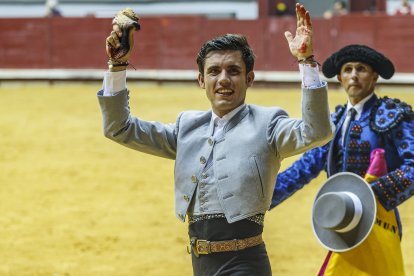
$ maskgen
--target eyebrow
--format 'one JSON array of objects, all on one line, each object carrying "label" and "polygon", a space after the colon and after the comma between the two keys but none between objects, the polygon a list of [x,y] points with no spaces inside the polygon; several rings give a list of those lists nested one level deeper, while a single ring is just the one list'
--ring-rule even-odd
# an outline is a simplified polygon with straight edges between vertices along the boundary
[{"label": "eyebrow", "polygon": [[232,69],[236,68],[241,70],[242,68],[242,66],[236,64],[234,65],[227,66],[231,69]]},{"label": "eyebrow", "polygon": [[[230,65],[225,68],[227,69],[235,69],[242,70],[242,66],[235,64],[231,65]],[[208,72],[215,69],[220,68],[222,67],[218,65],[212,65],[206,68],[207,73]]]}]

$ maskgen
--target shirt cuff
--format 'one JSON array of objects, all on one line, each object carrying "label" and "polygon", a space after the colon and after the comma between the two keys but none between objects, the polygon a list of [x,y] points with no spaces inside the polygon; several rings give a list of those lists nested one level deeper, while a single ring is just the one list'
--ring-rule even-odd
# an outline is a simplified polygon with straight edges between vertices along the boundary
[{"label": "shirt cuff", "polygon": [[311,89],[318,88],[322,87],[325,84],[320,80],[319,73],[319,68],[318,64],[303,64],[299,63],[299,69],[302,81],[302,87],[305,88]]},{"label": "shirt cuff", "polygon": [[115,72],[106,71],[104,75],[103,86],[103,96],[112,96],[119,92],[124,90],[127,88],[126,85],[126,70]]}]

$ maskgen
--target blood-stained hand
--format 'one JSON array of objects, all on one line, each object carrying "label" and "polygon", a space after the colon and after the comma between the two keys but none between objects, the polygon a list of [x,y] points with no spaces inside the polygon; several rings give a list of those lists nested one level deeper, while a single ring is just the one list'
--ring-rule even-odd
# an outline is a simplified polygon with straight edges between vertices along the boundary
[{"label": "blood-stained hand", "polygon": [[288,42],[291,53],[295,57],[300,61],[305,60],[313,55],[313,34],[312,23],[310,17],[309,11],[307,11],[303,5],[297,3],[296,7],[297,27],[295,37],[288,31],[285,32],[285,36]]}]

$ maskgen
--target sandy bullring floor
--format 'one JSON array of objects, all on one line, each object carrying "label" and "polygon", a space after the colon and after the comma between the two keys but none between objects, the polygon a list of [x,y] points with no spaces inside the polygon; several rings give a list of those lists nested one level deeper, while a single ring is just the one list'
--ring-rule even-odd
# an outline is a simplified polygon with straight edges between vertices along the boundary
[{"label": "sandy bullring floor", "polygon": [[[173,162],[139,153],[120,146],[103,137],[101,127],[101,117],[95,94],[101,85],[56,84],[51,86],[43,84],[0,85],[0,275],[60,275],[129,275],[191,275],[190,256],[186,253],[187,237],[186,225],[175,219],[173,197]],[[316,275],[326,253],[313,236],[310,223],[310,211],[316,190],[326,178],[321,174],[318,179],[271,212],[266,215],[264,238],[268,249],[274,275]],[[144,119],[173,122],[180,111],[190,109],[208,109],[209,105],[203,91],[193,86],[158,86],[129,84],[132,91],[131,106],[134,113]],[[300,115],[300,90],[252,89],[248,93],[248,103],[283,106],[294,118]],[[414,275],[414,198],[401,206],[400,211],[404,228],[403,247],[407,275]],[[398,97],[414,105],[413,89],[399,89],[398,93],[384,88],[379,94]],[[330,94],[331,110],[336,104],[345,102],[345,92],[333,90]],[[285,160],[282,168],[286,168],[294,159]]]}]

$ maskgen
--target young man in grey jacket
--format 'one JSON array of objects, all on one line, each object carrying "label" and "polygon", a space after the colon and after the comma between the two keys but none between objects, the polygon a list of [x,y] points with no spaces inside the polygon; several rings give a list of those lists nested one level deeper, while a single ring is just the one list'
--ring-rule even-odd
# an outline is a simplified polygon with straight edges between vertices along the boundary
[{"label": "young man in grey jacket", "polygon": [[107,39],[107,51],[110,58],[110,70],[105,74],[104,85],[98,96],[102,112],[105,136],[123,145],[142,152],[175,160],[175,210],[177,218],[181,221],[188,219],[190,244],[194,275],[271,275],[271,267],[262,237],[264,215],[270,206],[275,180],[281,161],[285,158],[325,144],[331,139],[332,130],[328,105],[326,83],[319,81],[317,62],[313,58],[312,25],[308,12],[302,5],[296,4],[297,28],[295,36],[286,31],[286,35],[292,55],[297,58],[302,76],[302,119],[291,119],[280,107],[262,107],[245,103],[246,91],[253,83],[255,75],[253,70],[255,57],[244,36],[229,34],[212,39],[203,45],[197,57],[199,71],[198,82],[211,103],[211,111],[186,111],[179,114],[174,124],[144,121],[131,115],[128,104],[129,92],[125,85],[127,61],[133,45],[132,31],[129,32],[129,46],[122,57],[116,50],[123,47],[122,30],[115,19],[113,32]]}]

